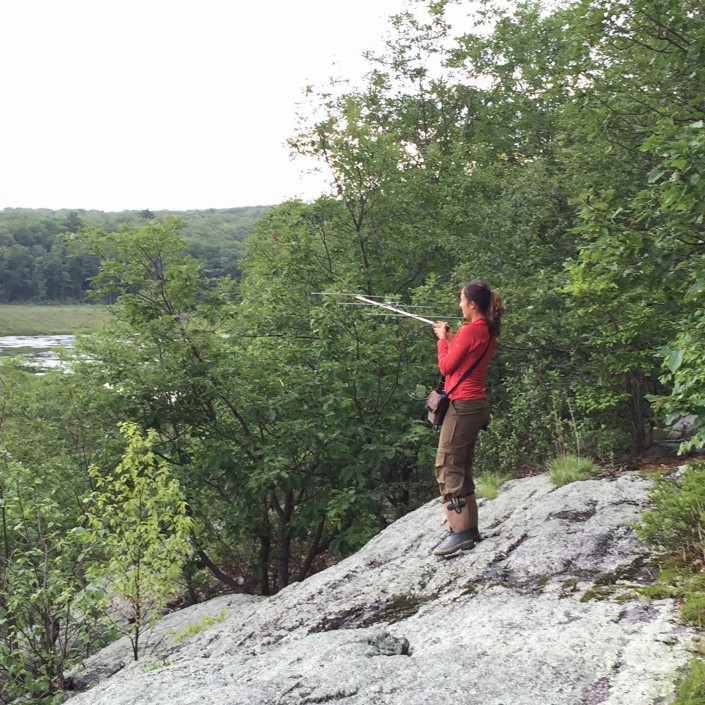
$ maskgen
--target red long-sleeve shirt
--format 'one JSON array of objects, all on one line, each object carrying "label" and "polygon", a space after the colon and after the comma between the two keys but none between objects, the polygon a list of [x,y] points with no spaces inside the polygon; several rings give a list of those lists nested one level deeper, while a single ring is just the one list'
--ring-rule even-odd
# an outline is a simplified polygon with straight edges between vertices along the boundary
[{"label": "red long-sleeve shirt", "polygon": [[444,390],[450,390],[458,381],[464,372],[469,369],[476,360],[481,357],[489,344],[489,348],[481,361],[475,368],[451,394],[451,399],[483,399],[486,395],[484,379],[488,367],[497,344],[496,338],[490,339],[490,333],[485,319],[480,318],[471,323],[464,322],[449,345],[446,340],[437,340],[439,370],[445,377]]}]

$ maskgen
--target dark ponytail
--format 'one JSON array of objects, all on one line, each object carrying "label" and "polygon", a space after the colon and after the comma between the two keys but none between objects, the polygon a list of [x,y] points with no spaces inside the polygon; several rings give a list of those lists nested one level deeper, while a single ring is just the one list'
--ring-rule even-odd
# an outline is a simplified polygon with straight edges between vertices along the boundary
[{"label": "dark ponytail", "polygon": [[464,296],[467,301],[473,301],[477,304],[481,314],[485,317],[490,333],[494,337],[499,337],[501,326],[501,320],[504,310],[502,306],[500,294],[496,290],[492,290],[486,283],[480,280],[473,280],[463,288],[463,292]]}]

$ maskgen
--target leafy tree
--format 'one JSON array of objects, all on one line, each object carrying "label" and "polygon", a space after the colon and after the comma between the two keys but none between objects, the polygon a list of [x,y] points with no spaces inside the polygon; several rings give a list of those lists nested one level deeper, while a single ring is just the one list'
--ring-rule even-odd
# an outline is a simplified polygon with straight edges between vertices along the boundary
[{"label": "leafy tree", "polygon": [[[577,319],[591,320],[592,363],[613,378],[612,393],[601,384],[595,385],[607,405],[621,393],[630,403],[635,448],[642,448],[647,442],[639,416],[649,416],[643,402],[645,394],[664,393],[658,382],[658,359],[664,346],[689,351],[689,364],[702,357],[697,342],[698,316],[681,305],[697,291],[702,244],[697,233],[702,230],[698,172],[703,143],[699,138],[703,115],[701,57],[703,30],[702,11],[686,0],[576,3],[570,17],[578,44],[591,47],[590,57],[582,64],[582,83],[573,100],[569,114],[577,144],[570,151],[588,167],[585,176],[594,183],[585,187],[582,198],[581,227],[585,243],[571,270],[571,294]],[[698,409],[698,381],[686,382],[686,369],[682,371],[670,401],[664,401],[670,419]],[[678,372],[674,357],[669,357],[672,371]],[[662,381],[670,384],[670,370]],[[600,154],[610,155],[599,163]]]},{"label": "leafy tree", "polygon": [[[110,291],[119,296],[107,331],[82,342],[72,371],[82,381],[93,422],[107,429],[119,419],[127,419],[160,433],[160,452],[172,462],[186,492],[199,561],[232,588],[239,588],[233,573],[248,587],[256,580],[262,593],[285,586],[295,576],[300,580],[312,570],[321,553],[332,547],[344,553],[357,547],[376,530],[383,484],[399,505],[405,494],[391,489],[399,472],[408,489],[419,441],[409,439],[409,410],[421,405],[408,398],[406,376],[416,372],[408,363],[409,348],[418,344],[417,328],[401,328],[362,317],[340,320],[343,308],[323,303],[310,292],[330,280],[330,251],[345,245],[332,231],[338,206],[323,203],[315,207],[291,204],[270,217],[251,243],[252,253],[235,308],[226,287],[208,288],[193,260],[183,254],[176,221],[155,221],[117,236],[92,230],[84,235],[105,261],[97,284],[100,296]],[[285,271],[289,285],[281,288],[275,275]]]},{"label": "leafy tree", "polygon": [[0,691],[6,699],[28,696],[48,702],[52,694],[65,688],[67,671],[101,643],[98,619],[104,605],[102,591],[86,587],[81,545],[71,531],[71,519],[53,491],[50,478],[11,459],[7,451],[3,449],[0,464],[0,624]]},{"label": "leafy tree", "polygon": [[127,447],[120,463],[107,475],[92,465],[90,472],[95,484],[95,490],[88,503],[86,532],[81,535],[100,557],[89,569],[89,575],[96,581],[105,585],[114,597],[109,612],[117,627],[127,632],[131,642],[135,661],[147,645],[142,642],[146,629],[161,616],[159,611],[173,598],[175,582],[181,573],[182,563],[190,553],[190,524],[178,479],[171,477],[167,462],[157,456],[153,449],[159,439],[154,431],[148,431],[144,437],[136,425],[126,423],[119,427],[127,442]]},{"label": "leafy tree", "polygon": [[[428,292],[427,283],[435,281],[436,291],[431,301],[450,311],[456,307],[457,291],[471,278],[481,276],[504,293],[510,313],[496,366],[502,369],[493,382],[493,401],[498,416],[517,412],[523,406],[531,425],[525,429],[508,418],[505,427],[488,437],[494,445],[507,438],[506,449],[488,454],[488,459],[506,466],[515,461],[513,446],[527,449],[521,458],[529,461],[552,450],[553,427],[545,424],[551,402],[574,395],[570,382],[560,376],[571,375],[571,351],[576,341],[567,322],[566,305],[559,288],[565,283],[564,260],[576,253],[578,237],[572,231],[576,210],[568,205],[574,180],[557,154],[555,140],[568,90],[556,67],[566,46],[560,36],[561,18],[544,18],[537,5],[523,5],[513,17],[506,13],[497,20],[494,34],[465,35],[452,45],[443,16],[444,3],[432,3],[427,22],[405,13],[394,20],[395,35],[385,56],[377,57],[366,88],[337,97],[320,96],[322,118],[294,139],[293,146],[321,159],[330,169],[341,202],[346,205],[360,243],[361,267],[348,267],[352,281],[372,293],[389,292],[408,302],[411,288]],[[513,380],[526,375],[542,384],[550,383],[549,404],[537,397],[529,401],[522,384]],[[571,409],[564,403],[558,413],[570,420]],[[375,208],[395,218],[374,217]],[[544,75],[549,65],[556,78]]]}]

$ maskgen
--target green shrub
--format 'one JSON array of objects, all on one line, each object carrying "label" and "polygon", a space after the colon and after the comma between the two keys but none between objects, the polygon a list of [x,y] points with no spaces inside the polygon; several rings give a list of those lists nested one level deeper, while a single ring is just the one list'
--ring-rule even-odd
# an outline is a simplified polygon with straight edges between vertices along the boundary
[{"label": "green shrub", "polygon": [[646,542],[660,546],[668,552],[679,556],[686,565],[705,558],[705,462],[701,461],[691,464],[680,477],[667,476],[656,480],[650,494],[655,508],[642,517],[642,521],[636,528],[638,535]]},{"label": "green shrub", "polygon": [[561,486],[579,480],[584,480],[600,472],[600,468],[592,460],[571,454],[561,456],[557,457],[547,462],[547,467],[551,481],[557,486]]},{"label": "green shrub", "polygon": [[505,475],[497,472],[486,472],[481,475],[477,484],[476,492],[480,496],[489,500],[494,499],[500,494],[500,486],[509,478]]},{"label": "green shrub", "polygon": [[66,674],[82,660],[88,651],[101,645],[99,620],[105,609],[104,592],[87,588],[83,573],[83,548],[72,528],[74,518],[58,500],[59,493],[47,480],[54,477],[42,466],[27,467],[13,459],[4,448],[0,450],[0,703],[30,700],[48,705],[58,702],[67,680]]},{"label": "green shrub", "polygon": [[[670,566],[661,572],[658,584],[670,586],[671,596],[684,599],[681,609],[682,620],[699,627],[705,626],[705,574],[702,570],[702,562],[705,555],[705,462],[699,461],[690,465],[680,477],[666,476],[656,479],[650,495],[654,505],[654,510],[646,513],[635,529],[642,540],[661,547],[664,551],[664,564]],[[691,661],[687,671],[679,685],[675,705],[705,705],[705,661],[695,656]]]},{"label": "green shrub", "polygon": [[[95,484],[95,490],[86,503],[86,527],[80,534],[87,547],[95,548],[100,558],[90,565],[88,574],[97,583],[106,581],[115,597],[116,608],[106,616],[108,623],[124,632],[131,641],[134,659],[138,660],[145,649],[144,639],[148,631],[159,618],[160,612],[168,603],[184,562],[191,551],[190,536],[191,522],[188,516],[181,486],[176,478],[171,477],[168,463],[153,450],[158,441],[157,433],[151,429],[144,434],[136,424],[124,422],[118,426],[128,443],[121,462],[106,474],[95,466],[89,466],[88,471]],[[112,615],[128,618],[126,625]]]},{"label": "green shrub", "polygon": [[474,464],[478,467],[491,467],[509,473],[520,467],[538,463],[555,452],[553,427],[546,423],[547,407],[550,403],[547,399],[559,398],[558,391],[546,389],[547,381],[541,371],[528,366],[502,381],[501,389],[492,397],[492,415],[487,432],[479,435]]}]

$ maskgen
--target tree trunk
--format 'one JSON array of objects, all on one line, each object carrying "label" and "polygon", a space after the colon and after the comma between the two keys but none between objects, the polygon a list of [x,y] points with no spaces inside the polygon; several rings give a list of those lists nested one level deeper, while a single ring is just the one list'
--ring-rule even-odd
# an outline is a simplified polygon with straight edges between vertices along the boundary
[{"label": "tree trunk", "polygon": [[301,581],[306,577],[311,567],[316,556],[323,550],[320,546],[320,542],[322,537],[325,524],[325,519],[322,519],[319,523],[317,527],[304,562],[299,571],[298,580]]},{"label": "tree trunk", "polygon": [[271,551],[271,533],[269,520],[267,503],[263,501],[263,518],[262,533],[260,537],[259,563],[261,572],[260,579],[260,594],[265,595],[270,595],[269,574],[269,563]]},{"label": "tree trunk", "polygon": [[294,507],[294,496],[291,490],[287,492],[281,518],[282,522],[279,541],[277,565],[277,590],[280,590],[289,584],[290,574],[291,545],[291,536],[290,525]]},{"label": "tree trunk", "polygon": [[647,391],[646,379],[642,370],[631,370],[624,375],[624,385],[628,395],[628,400],[629,419],[633,452],[638,456],[651,445],[650,425],[647,431],[647,420],[649,413],[645,408],[645,395]]}]

